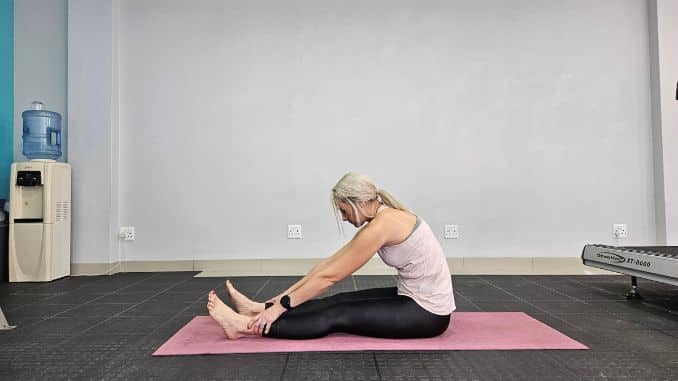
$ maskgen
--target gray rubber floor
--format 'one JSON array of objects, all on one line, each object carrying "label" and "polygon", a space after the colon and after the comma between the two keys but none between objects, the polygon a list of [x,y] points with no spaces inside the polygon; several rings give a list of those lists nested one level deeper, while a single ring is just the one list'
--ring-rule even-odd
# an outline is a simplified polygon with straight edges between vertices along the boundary
[{"label": "gray rubber floor", "polygon": [[[630,276],[453,276],[458,311],[522,311],[590,347],[587,351],[552,350],[530,351],[318,352],[164,357],[152,358],[153,351],[196,315],[207,315],[205,307],[207,293],[214,288],[228,303],[222,278],[193,278],[194,272],[170,273],[132,273],[93,277],[73,277],[46,283],[14,284],[0,283],[0,303],[10,323],[19,327],[11,331],[0,331],[0,380],[46,380],[69,379],[100,380],[467,380],[678,380],[678,287],[639,279],[643,302],[628,302],[623,296],[629,288]],[[299,277],[233,277],[232,281],[244,294],[263,301],[283,291]],[[365,288],[395,286],[395,279],[390,276],[354,276],[336,285],[324,295]]]}]

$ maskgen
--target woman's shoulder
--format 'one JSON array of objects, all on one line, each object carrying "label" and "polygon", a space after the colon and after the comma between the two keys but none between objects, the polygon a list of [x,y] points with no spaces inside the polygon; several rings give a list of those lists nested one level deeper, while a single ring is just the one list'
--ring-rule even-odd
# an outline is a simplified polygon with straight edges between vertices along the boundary
[{"label": "woman's shoulder", "polygon": [[376,215],[375,220],[380,218],[387,221],[392,222],[399,222],[403,220],[416,220],[417,216],[413,213],[409,211],[400,210],[395,208],[387,207],[381,211]]},{"label": "woman's shoulder", "polygon": [[417,216],[409,211],[404,211],[392,208],[386,208],[377,214],[372,223],[376,223],[380,229],[386,236],[387,245],[390,245],[402,242],[413,230],[416,224]]}]

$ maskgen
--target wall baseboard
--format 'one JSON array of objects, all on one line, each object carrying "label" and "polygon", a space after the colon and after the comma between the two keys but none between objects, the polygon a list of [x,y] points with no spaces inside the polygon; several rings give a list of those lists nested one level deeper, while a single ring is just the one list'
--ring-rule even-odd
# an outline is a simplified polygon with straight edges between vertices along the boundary
[{"label": "wall baseboard", "polygon": [[[97,275],[109,275],[121,272],[160,272],[183,271],[200,271],[199,277],[250,276],[302,276],[312,269],[321,259],[264,259],[242,260],[195,260],[173,261],[130,261],[110,263],[76,263],[71,265],[71,272],[74,276]],[[452,275],[575,275],[618,274],[613,272],[583,265],[580,257],[554,258],[535,257],[531,258],[447,258]],[[377,259],[372,259],[353,275],[395,275],[396,271]]]}]

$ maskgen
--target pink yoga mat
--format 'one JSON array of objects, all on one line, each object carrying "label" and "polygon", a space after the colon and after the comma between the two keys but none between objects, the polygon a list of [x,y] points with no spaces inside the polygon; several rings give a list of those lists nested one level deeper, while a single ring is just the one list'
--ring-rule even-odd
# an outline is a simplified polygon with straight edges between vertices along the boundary
[{"label": "pink yoga mat", "polygon": [[155,352],[153,356],[242,353],[299,352],[322,351],[407,350],[507,350],[546,349],[589,349],[585,346],[522,312],[457,312],[452,314],[452,318],[449,328],[439,337],[420,339],[381,339],[338,333],[332,334],[322,338],[303,340],[291,340],[260,337],[245,337],[235,340],[230,340],[225,337],[221,328],[208,316],[197,316],[175,334]]}]

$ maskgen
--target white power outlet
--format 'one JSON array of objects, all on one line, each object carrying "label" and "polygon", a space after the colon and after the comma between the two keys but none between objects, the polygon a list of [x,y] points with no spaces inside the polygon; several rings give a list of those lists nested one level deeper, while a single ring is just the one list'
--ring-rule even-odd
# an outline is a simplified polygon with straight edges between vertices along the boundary
[{"label": "white power outlet", "polygon": [[135,231],[135,227],[131,226],[122,226],[124,227],[120,227],[119,237],[124,240],[128,241],[132,241],[135,240],[136,236]]},{"label": "white power outlet", "polygon": [[626,224],[614,224],[613,227],[613,237],[619,239],[629,238],[628,237],[628,233],[629,235],[628,229]]},{"label": "white power outlet", "polygon": [[288,239],[302,239],[302,228],[300,224],[295,224],[291,225],[288,225]]},{"label": "white power outlet", "polygon": [[459,237],[459,232],[458,225],[444,225],[444,238],[447,239],[458,239]]}]

